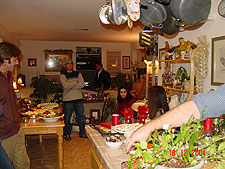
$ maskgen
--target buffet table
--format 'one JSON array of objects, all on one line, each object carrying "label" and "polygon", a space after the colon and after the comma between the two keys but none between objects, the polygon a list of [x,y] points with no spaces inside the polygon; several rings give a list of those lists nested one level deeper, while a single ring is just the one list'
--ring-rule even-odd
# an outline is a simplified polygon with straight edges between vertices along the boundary
[{"label": "buffet table", "polygon": [[120,169],[121,167],[121,163],[128,160],[129,156],[126,152],[125,149],[125,144],[123,144],[118,148],[111,148],[105,144],[105,139],[97,130],[93,129],[89,126],[88,125],[85,129],[88,137],[92,145],[91,152],[91,165],[92,169]]},{"label": "buffet table", "polygon": [[24,131],[25,135],[33,135],[50,134],[57,134],[58,138],[58,167],[59,169],[63,169],[63,128],[65,125],[63,120],[57,121],[59,122],[49,123],[42,121],[44,120],[38,119],[29,119],[27,123],[21,123],[21,127]]}]

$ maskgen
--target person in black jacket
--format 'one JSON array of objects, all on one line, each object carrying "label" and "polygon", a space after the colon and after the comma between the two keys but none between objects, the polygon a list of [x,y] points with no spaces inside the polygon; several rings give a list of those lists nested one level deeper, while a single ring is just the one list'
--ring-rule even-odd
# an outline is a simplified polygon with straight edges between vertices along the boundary
[{"label": "person in black jacket", "polygon": [[103,67],[102,63],[96,63],[96,70],[97,70],[95,78],[95,88],[104,88],[102,89],[107,90],[109,89],[111,84],[110,75],[107,71],[103,69]]}]

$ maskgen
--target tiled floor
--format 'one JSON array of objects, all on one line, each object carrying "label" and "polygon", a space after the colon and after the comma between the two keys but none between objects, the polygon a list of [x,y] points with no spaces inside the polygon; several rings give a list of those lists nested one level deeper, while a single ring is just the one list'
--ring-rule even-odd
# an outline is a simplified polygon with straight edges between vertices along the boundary
[{"label": "tiled floor", "polygon": [[[57,141],[57,136],[55,135],[43,135],[43,139],[41,144],[39,141],[39,137],[36,135],[32,136],[26,136],[27,144],[27,148],[28,154],[30,158],[31,164],[31,169],[57,169],[58,167],[58,162]],[[78,132],[72,132],[71,136],[71,140],[70,142],[64,140],[63,148],[64,146],[64,168],[67,169],[91,169],[91,165],[90,152],[91,145],[88,139],[82,138],[79,137]]]}]

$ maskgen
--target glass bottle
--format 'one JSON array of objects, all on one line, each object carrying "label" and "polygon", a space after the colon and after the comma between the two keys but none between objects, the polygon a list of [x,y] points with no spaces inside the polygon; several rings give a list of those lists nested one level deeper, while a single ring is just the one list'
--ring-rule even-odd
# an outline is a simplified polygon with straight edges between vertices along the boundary
[{"label": "glass bottle", "polygon": [[213,135],[212,130],[212,118],[209,118],[205,120],[204,125],[204,132],[203,137],[206,138],[204,139],[208,141],[211,140]]},{"label": "glass bottle", "polygon": [[213,120],[213,135],[218,135],[220,133],[219,120],[220,119],[216,118],[214,119]]}]

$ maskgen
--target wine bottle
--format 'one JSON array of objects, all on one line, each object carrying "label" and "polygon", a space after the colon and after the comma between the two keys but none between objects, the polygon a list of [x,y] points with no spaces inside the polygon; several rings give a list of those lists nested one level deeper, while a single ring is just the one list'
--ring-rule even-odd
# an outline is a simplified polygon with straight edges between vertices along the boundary
[{"label": "wine bottle", "polygon": [[220,119],[216,118],[214,119],[213,120],[213,135],[218,135],[220,133],[219,120]]},{"label": "wine bottle", "polygon": [[204,125],[204,132],[203,137],[206,138],[204,139],[208,141],[211,140],[213,135],[212,130],[212,118],[209,118],[205,120]]}]

